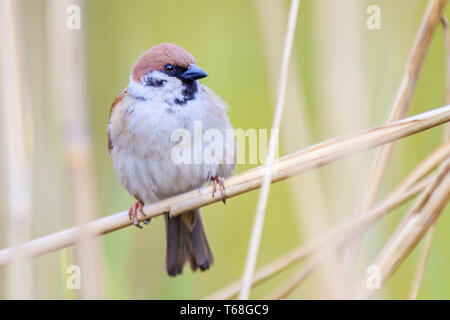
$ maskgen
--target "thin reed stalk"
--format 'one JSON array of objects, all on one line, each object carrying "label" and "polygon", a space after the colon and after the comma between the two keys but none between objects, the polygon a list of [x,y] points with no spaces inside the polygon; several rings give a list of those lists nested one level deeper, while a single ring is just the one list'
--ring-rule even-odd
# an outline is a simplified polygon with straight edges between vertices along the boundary
[{"label": "thin reed stalk", "polygon": [[[289,155],[280,159],[272,165],[272,183],[280,181],[360,152],[416,133],[450,121],[450,106],[446,106],[417,115],[394,123],[331,139]],[[81,227],[75,227],[42,237],[16,247],[0,250],[0,266],[9,265],[13,260],[14,254],[19,250],[23,252],[22,258],[30,258],[40,256],[72,245],[80,240],[80,233],[82,229],[86,231],[92,237],[109,233],[131,225],[127,210],[91,222]],[[173,216],[179,215],[187,211],[217,202],[223,199],[217,192],[212,196],[212,186],[198,189],[145,206],[144,210],[145,216],[139,215],[140,221],[167,213]],[[225,188],[225,195],[229,198],[257,189],[261,184],[267,169],[263,165],[231,177],[224,182]]]},{"label": "thin reed stalk", "polygon": [[[307,241],[324,232],[329,226],[327,207],[318,171],[312,171],[299,177],[294,177],[288,181],[299,230],[303,238]],[[290,153],[312,144],[310,123],[306,110],[306,105],[302,88],[302,84],[296,59],[291,59],[286,96],[286,104],[280,130],[280,143],[284,152]],[[271,93],[275,104],[276,96],[276,81],[280,67],[278,63],[281,59],[283,43],[284,27],[287,16],[284,3],[280,1],[272,1],[254,0],[260,23],[264,55],[269,75]],[[329,271],[324,269],[321,273],[321,283],[325,282]],[[292,56],[295,56],[295,48],[292,48]],[[319,290],[323,285],[313,286]]]},{"label": "thin reed stalk", "polygon": [[[315,76],[315,96],[317,104],[313,111],[320,120],[316,125],[320,136],[331,137],[369,126],[370,120],[371,101],[367,98],[368,78],[365,73],[364,50],[364,30],[361,26],[361,13],[365,11],[366,6],[362,0],[331,1],[320,0],[310,2],[313,7],[312,30],[314,51],[316,55],[314,68]],[[332,170],[326,171],[325,175],[327,183],[324,192],[332,202],[327,204],[333,210],[332,219],[341,219],[346,218],[349,203],[361,189],[361,183],[368,168],[369,156],[365,154],[334,165]],[[341,184],[345,181],[347,192],[335,197],[335,186]],[[332,267],[335,271],[336,264]],[[363,104],[366,108],[360,108]],[[317,207],[314,212],[318,211]]]},{"label": "thin reed stalk", "polygon": [[[434,223],[430,228],[427,233],[425,239],[425,243],[422,249],[417,270],[417,272],[412,284],[409,295],[409,299],[412,300],[418,299],[417,298],[419,290],[426,264],[428,260],[430,252],[435,229],[436,224]],[[441,20],[443,26],[444,34],[445,48],[446,76],[446,97],[445,99],[446,103],[450,103],[450,37],[449,26],[446,18],[442,15]],[[444,135],[443,139],[445,143],[449,144],[450,138],[450,125],[448,122],[444,127]]]},{"label": "thin reed stalk", "polygon": [[[434,33],[438,26],[448,0],[430,0],[427,7],[421,23],[412,49],[405,67],[404,74],[393,105],[387,121],[389,123],[399,120],[405,117],[414,93],[421,69],[423,64]],[[357,206],[354,214],[365,214],[372,208],[375,203],[393,151],[394,144],[387,144],[377,150],[374,160],[371,167],[368,179]],[[341,270],[345,270],[345,280],[351,274],[353,269],[352,264],[357,253],[361,239],[353,239],[346,247]],[[344,289],[342,287],[339,294],[343,293]]]},{"label": "thin reed stalk", "polygon": [[[349,220],[335,227],[323,235],[312,241],[295,249],[289,253],[265,266],[258,269],[252,281],[252,285],[258,284],[266,280],[271,278],[292,265],[314,254],[320,247],[325,247],[329,250],[340,245],[351,236],[362,232],[384,216],[392,212],[393,210],[419,193],[429,184],[429,180],[425,180],[410,188],[403,193],[397,196],[388,198],[368,215]],[[241,282],[239,279],[210,295],[205,299],[229,299],[235,297],[240,290]]]},{"label": "thin reed stalk", "polygon": [[[396,198],[402,196],[402,194],[414,187],[414,190],[423,190],[430,180],[424,180],[417,185],[420,179],[421,179],[438,165],[438,164],[443,162],[446,158],[450,157],[450,143],[447,143],[439,147],[433,152],[414,169],[394,190],[385,201],[385,202]],[[311,272],[305,273],[309,268],[313,269],[313,265],[315,266],[319,264],[320,260],[317,259],[313,262],[311,262],[311,266],[307,266],[303,268],[285,283],[276,294],[273,294],[269,297],[275,297],[284,298],[299,286],[310,273]],[[424,258],[428,255],[429,247],[428,246],[424,247],[425,252],[422,257]],[[421,276],[417,275],[416,281],[420,281]],[[434,225],[430,230],[430,233],[434,229]]]},{"label": "thin reed stalk", "polygon": [[[446,104],[450,104],[450,34],[449,25],[447,20],[445,16],[441,16],[441,21],[443,26],[443,30],[445,45],[445,54],[446,76],[446,95],[445,102]],[[450,140],[450,124],[446,124],[444,134],[444,139],[446,140]]]},{"label": "thin reed stalk", "polygon": [[425,238],[425,241],[419,261],[417,272],[410,290],[409,296],[409,300],[416,300],[418,295],[419,290],[425,268],[430,252],[435,228],[435,224],[433,224],[428,231]]},{"label": "thin reed stalk", "polygon": [[[315,270],[326,256],[325,254],[321,253],[321,254],[313,257],[306,265],[301,267],[295,274],[279,287],[275,292],[268,295],[265,299],[270,300],[279,300],[284,299],[287,297],[306,280],[309,275]],[[332,252],[328,252],[328,254],[333,254]]]},{"label": "thin reed stalk", "polygon": [[[23,57],[24,52],[23,43],[23,22],[21,18],[22,10],[21,3],[10,0],[2,0],[0,4],[0,29],[2,30],[1,43],[2,97],[2,112],[1,116],[4,138],[3,154],[6,171],[8,206],[7,210],[9,221],[8,236],[10,245],[17,245],[26,241],[31,237],[32,207],[32,194],[31,190],[32,182],[32,151],[33,142],[31,138],[31,108],[27,108],[28,96],[27,79],[22,75],[26,67]],[[8,295],[9,299],[31,299],[34,293],[32,264],[22,262],[23,250],[17,250],[10,260],[17,262],[8,271],[7,281]]]},{"label": "thin reed stalk", "polygon": [[[68,179],[69,205],[69,212],[75,224],[82,226],[95,219],[99,216],[97,190],[94,172],[94,166],[93,145],[89,125],[87,98],[85,85],[87,81],[85,73],[84,44],[84,27],[79,30],[71,30],[66,27],[66,16],[61,14],[70,5],[76,5],[82,7],[84,1],[78,0],[52,0],[49,4],[49,16],[53,17],[52,22],[48,26],[51,41],[52,73],[62,126],[63,144]],[[92,239],[82,228],[79,242],[75,248],[75,260],[83,271],[81,297],[87,299],[99,299],[103,298],[102,279],[102,263],[100,245],[97,239]]]},{"label": "thin reed stalk", "polygon": [[269,146],[265,163],[267,169],[262,181],[261,188],[253,225],[243,276],[243,282],[242,289],[239,296],[240,299],[248,299],[250,294],[251,282],[256,264],[257,257],[265,219],[267,202],[270,190],[272,170],[272,165],[275,160],[275,153],[278,148],[279,131],[285,103],[289,62],[291,54],[298,14],[300,0],[292,0],[288,22],[279,81],[279,90],[273,123],[270,137]]},{"label": "thin reed stalk", "polygon": [[[424,269],[429,255],[429,251],[431,247],[432,239],[432,235],[434,232],[434,224],[428,232],[426,244],[423,248],[423,250],[419,260],[419,264],[416,276],[413,283],[410,293],[410,299],[415,299],[417,296]],[[419,172],[421,176],[425,175],[427,173],[439,163],[444,162],[444,160],[449,158],[450,154],[448,152],[450,146],[450,142],[448,140],[446,143],[434,151],[427,159],[427,161],[422,162],[415,171]],[[414,183],[418,177],[411,175],[404,181],[410,184]],[[397,193],[399,193],[403,190],[401,184],[396,190]]]},{"label": "thin reed stalk", "polygon": [[410,186],[414,185],[418,181],[429,173],[436,168],[437,165],[442,163],[446,159],[450,156],[450,142],[446,142],[446,143],[438,147],[411,172],[395,189],[393,193],[395,196],[403,192]]},{"label": "thin reed stalk", "polygon": [[[440,214],[445,207],[450,197],[450,157],[444,163],[435,177],[422,193],[393,235],[389,240],[373,264],[379,268],[379,273],[381,276],[381,284],[385,283],[407,257],[428,230],[435,222],[439,218]],[[357,298],[368,298],[374,292],[362,283],[357,293]]]},{"label": "thin reed stalk", "polygon": [[[361,13],[365,11],[365,3],[358,0],[348,0],[346,1],[313,1],[315,15],[313,19],[313,26],[316,49],[318,56],[315,60],[317,65],[316,88],[316,94],[318,101],[317,111],[320,118],[320,134],[327,136],[335,136],[345,132],[349,132],[368,125],[370,117],[371,103],[367,98],[368,78],[365,73],[364,52],[364,28],[361,28]],[[356,195],[360,192],[362,183],[368,169],[369,155],[365,154],[345,161],[334,166],[333,170],[328,171],[326,176],[328,197],[334,202],[327,205],[333,209],[334,219],[343,219],[347,217],[348,205],[354,201]],[[342,277],[335,277],[334,273],[340,273],[341,259],[328,263],[332,269],[328,274],[328,283],[324,287],[326,297],[333,296],[341,285]],[[334,186],[342,184],[344,180],[347,191],[336,198]],[[341,253],[335,252],[336,257],[341,257]],[[364,104],[366,108],[359,108]]]},{"label": "thin reed stalk", "polygon": [[[421,69],[434,33],[439,23],[442,14],[447,3],[447,0],[431,0],[429,3],[422,21],[414,44],[408,60],[405,66],[405,71],[390,114],[387,121],[389,123],[399,120],[405,117],[415,89]],[[392,152],[393,144],[388,144],[378,150],[369,176],[368,183],[363,193],[362,202],[356,212],[362,213],[374,204]]]},{"label": "thin reed stalk", "polygon": [[[415,194],[423,190],[428,185],[431,180],[427,179],[420,182],[418,181],[421,179],[436,167],[440,163],[450,156],[450,144],[449,142],[439,147],[426,158],[397,186],[385,200],[383,203],[393,201],[397,198],[405,199],[403,194],[408,194],[408,191]],[[317,266],[321,260],[316,259],[314,262],[311,262],[311,266],[307,266],[301,269],[299,273],[297,273],[282,286],[280,288],[276,294],[272,294],[271,297],[277,297],[284,298],[298,286],[302,283],[304,279],[311,273],[305,271],[310,268],[314,270],[313,265]],[[383,208],[383,204],[378,207],[379,208]]]}]

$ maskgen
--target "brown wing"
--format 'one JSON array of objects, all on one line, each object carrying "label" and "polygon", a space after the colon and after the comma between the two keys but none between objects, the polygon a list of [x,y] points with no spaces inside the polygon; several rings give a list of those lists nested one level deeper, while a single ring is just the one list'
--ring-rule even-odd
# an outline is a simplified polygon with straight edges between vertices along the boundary
[{"label": "brown wing", "polygon": [[[129,95],[126,89],[120,93],[115,99],[111,107],[109,115],[109,121],[111,121],[111,117],[113,113],[114,110],[125,97],[129,96]],[[110,130],[108,130],[108,149],[109,153],[110,153],[113,147],[113,146],[110,135]]]}]

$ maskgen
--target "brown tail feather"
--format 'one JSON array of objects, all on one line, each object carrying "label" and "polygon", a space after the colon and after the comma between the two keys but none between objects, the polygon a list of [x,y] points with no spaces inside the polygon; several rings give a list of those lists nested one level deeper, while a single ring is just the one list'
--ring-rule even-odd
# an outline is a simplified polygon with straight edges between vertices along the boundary
[{"label": "brown tail feather", "polygon": [[190,262],[191,268],[194,272],[198,268],[202,271],[207,270],[213,263],[213,256],[210,248],[207,239],[200,212],[200,208],[182,215],[171,218],[166,214],[165,216],[166,228],[166,267],[167,273],[171,276],[175,276],[182,273],[183,268],[186,261]]}]

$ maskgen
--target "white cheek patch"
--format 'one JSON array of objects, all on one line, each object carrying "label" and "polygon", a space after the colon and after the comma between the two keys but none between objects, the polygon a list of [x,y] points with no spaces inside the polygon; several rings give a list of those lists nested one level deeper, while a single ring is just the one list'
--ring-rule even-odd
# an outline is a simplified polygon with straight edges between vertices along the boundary
[{"label": "white cheek patch", "polygon": [[[149,100],[162,103],[183,98],[183,94],[182,92],[184,88],[182,82],[178,79],[174,77],[171,77],[159,71],[153,71],[143,76],[140,82],[135,81],[130,76],[130,81],[128,87],[128,92],[134,97],[138,99]],[[153,83],[155,85],[146,85],[149,83]]]},{"label": "white cheek patch", "polygon": [[162,87],[167,83],[167,79],[163,79],[163,77],[159,77],[157,73],[152,72],[143,76],[141,80],[141,84],[144,86],[157,87]]}]

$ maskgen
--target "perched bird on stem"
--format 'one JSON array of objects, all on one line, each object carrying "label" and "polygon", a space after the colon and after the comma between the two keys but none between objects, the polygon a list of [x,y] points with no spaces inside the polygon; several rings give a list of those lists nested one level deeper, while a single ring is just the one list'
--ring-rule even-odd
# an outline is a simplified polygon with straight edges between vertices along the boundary
[{"label": "perched bird on stem", "polygon": [[[202,186],[210,180],[214,183],[214,190],[219,187],[225,203],[225,190],[223,179],[229,176],[235,167],[235,145],[234,138],[228,139],[233,130],[226,113],[226,107],[222,100],[198,80],[208,75],[196,65],[194,57],[184,49],[173,44],[165,43],[154,46],[142,54],[133,66],[128,87],[117,96],[111,108],[108,135],[109,150],[115,172],[120,182],[137,201],[129,210],[129,216],[137,227],[141,228],[138,215],[143,213],[143,205],[170,197]],[[175,217],[165,214],[166,235],[166,271],[171,276],[181,274],[185,263],[189,261],[193,272],[197,269],[206,270],[213,264],[213,256],[207,239],[199,208]]]}]

